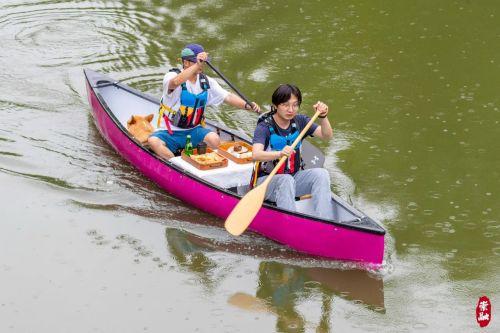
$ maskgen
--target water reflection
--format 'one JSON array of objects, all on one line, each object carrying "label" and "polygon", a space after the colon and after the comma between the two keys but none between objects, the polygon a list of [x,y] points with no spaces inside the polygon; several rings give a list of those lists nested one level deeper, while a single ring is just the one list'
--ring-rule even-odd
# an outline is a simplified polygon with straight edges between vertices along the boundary
[{"label": "water reflection", "polygon": [[[361,305],[368,309],[385,314],[383,283],[382,278],[360,269],[346,269],[323,267],[309,267],[286,263],[280,261],[304,258],[301,254],[293,252],[286,253],[271,246],[242,246],[238,243],[232,242],[222,242],[196,235],[182,230],[166,228],[166,237],[168,248],[178,265],[195,274],[199,282],[207,289],[213,290],[217,283],[218,277],[213,273],[217,263],[207,255],[207,252],[221,251],[265,258],[259,264],[257,273],[258,281],[254,295],[238,291],[229,297],[228,303],[241,309],[252,311],[262,311],[275,314],[277,318],[276,329],[280,332],[303,332],[306,326],[314,326],[318,332],[329,332],[332,307],[332,300],[337,296]],[[314,300],[320,298],[321,313],[319,323],[311,324],[297,308],[306,300]],[[271,258],[278,258],[279,261],[272,261]]]},{"label": "water reflection", "polygon": [[[216,280],[211,273],[212,269],[216,267],[216,263],[204,254],[206,248],[203,247],[202,242],[190,241],[195,236],[180,230],[166,228],[166,238],[169,251],[179,266],[195,274],[204,288],[212,290],[216,283]],[[187,235],[193,236],[188,238]]]},{"label": "water reflection", "polygon": [[383,280],[376,277],[370,276],[368,272],[360,270],[346,270],[318,267],[304,267],[269,261],[264,261],[259,264],[259,279],[256,294],[256,298],[264,301],[277,316],[276,328],[278,332],[303,331],[307,322],[297,309],[304,299],[314,299],[318,294],[321,298],[321,318],[315,329],[320,332],[329,332],[332,299],[336,296],[353,301],[377,312],[385,312],[383,289]]}]

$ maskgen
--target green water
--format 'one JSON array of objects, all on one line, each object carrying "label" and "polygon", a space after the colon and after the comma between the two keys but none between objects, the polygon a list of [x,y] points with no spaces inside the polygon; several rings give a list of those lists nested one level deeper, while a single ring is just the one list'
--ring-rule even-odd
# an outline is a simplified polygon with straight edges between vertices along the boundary
[{"label": "green water", "polygon": [[[0,256],[0,326],[2,332],[59,331],[239,332],[428,331],[450,332],[479,331],[474,311],[479,297],[486,294],[493,302],[493,320],[484,331],[498,331],[500,231],[500,109],[500,4],[495,1],[209,1],[190,3],[183,1],[53,1],[26,2],[8,0],[0,4],[0,80],[0,162],[1,206],[0,241],[4,246]],[[219,221],[170,197],[127,164],[101,138],[89,114],[82,69],[88,68],[106,73],[138,89],[159,96],[164,72],[178,64],[180,49],[189,42],[203,43],[215,64],[241,91],[264,107],[269,107],[271,93],[279,83],[296,83],[305,95],[301,112],[310,114],[317,99],[328,103],[335,136],[331,142],[314,141],[324,152],[334,191],[382,223],[387,230],[384,268],[377,272],[362,271],[347,263],[332,263],[300,256],[256,235],[247,235],[237,241],[227,236]],[[225,106],[210,111],[208,117],[252,134],[256,116]]]}]

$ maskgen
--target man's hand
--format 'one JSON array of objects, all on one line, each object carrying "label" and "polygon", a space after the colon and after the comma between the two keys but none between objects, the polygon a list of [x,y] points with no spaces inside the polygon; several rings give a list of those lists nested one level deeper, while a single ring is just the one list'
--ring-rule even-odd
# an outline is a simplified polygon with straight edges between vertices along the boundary
[{"label": "man's hand", "polygon": [[204,52],[200,52],[199,54],[198,52],[196,59],[197,57],[197,64],[200,65],[208,59],[208,53]]},{"label": "man's hand", "polygon": [[254,111],[255,113],[260,114],[261,110],[259,105],[257,103],[253,102],[251,102],[251,104],[246,103],[245,105],[245,109]]},{"label": "man's hand", "polygon": [[327,105],[324,103],[320,101],[317,102],[317,103],[313,105],[313,107],[315,110],[320,112],[319,118],[325,118],[327,115],[329,110]]}]

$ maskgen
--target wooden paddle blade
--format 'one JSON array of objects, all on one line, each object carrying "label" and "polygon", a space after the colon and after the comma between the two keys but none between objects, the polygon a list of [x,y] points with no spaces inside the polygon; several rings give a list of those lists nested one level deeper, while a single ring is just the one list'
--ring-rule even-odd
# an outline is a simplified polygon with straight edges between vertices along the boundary
[{"label": "wooden paddle blade", "polygon": [[239,308],[246,310],[262,312],[274,312],[265,302],[265,301],[254,296],[241,292],[237,292],[228,299],[228,303]]},{"label": "wooden paddle blade", "polygon": [[265,182],[253,189],[244,196],[234,208],[225,221],[225,227],[228,232],[235,236],[241,235],[248,227],[260,209],[264,200],[267,187],[267,183]]}]

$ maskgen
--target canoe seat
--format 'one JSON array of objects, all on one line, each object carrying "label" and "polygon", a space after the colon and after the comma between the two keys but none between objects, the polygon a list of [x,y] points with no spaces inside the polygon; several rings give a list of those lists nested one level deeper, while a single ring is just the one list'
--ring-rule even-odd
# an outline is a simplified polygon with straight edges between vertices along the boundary
[{"label": "canoe seat", "polygon": [[[296,202],[310,199],[312,198],[312,196],[311,194],[307,194],[299,197],[295,197],[295,200]],[[265,202],[275,206],[277,204],[274,201],[266,200],[265,201]]]},{"label": "canoe seat", "polygon": [[[228,188],[228,190],[235,193],[239,195],[244,195],[250,191],[249,185],[245,185],[237,186],[230,188]],[[308,199],[312,198],[312,194],[306,194],[299,197],[295,197],[295,201],[307,200]],[[265,200],[265,202],[270,204],[272,205],[276,205],[276,203],[272,201],[268,200]]]},{"label": "canoe seat", "polygon": [[[300,197],[295,198],[296,202],[296,206],[297,212],[304,214],[313,215],[314,217],[315,213],[315,212],[313,204],[311,198],[311,194],[307,194]],[[275,202],[269,200],[265,200],[264,202],[269,205],[276,206]]]}]

